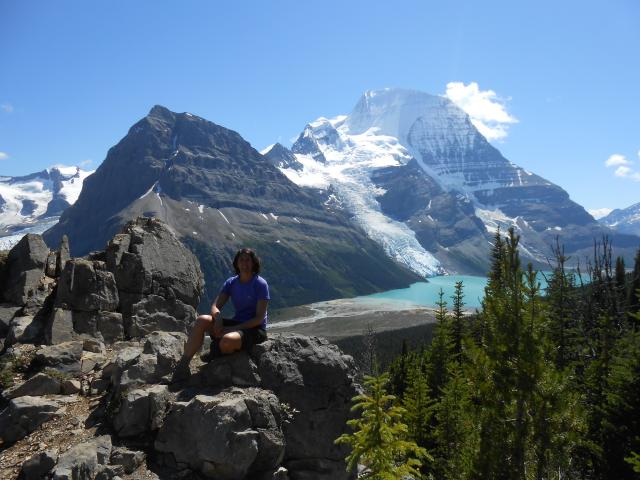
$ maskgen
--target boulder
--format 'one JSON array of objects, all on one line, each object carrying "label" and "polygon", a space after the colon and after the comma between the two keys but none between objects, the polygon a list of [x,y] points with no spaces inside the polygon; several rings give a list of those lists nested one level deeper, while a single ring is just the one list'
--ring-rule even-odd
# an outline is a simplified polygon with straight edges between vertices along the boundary
[{"label": "boulder", "polygon": [[105,368],[113,378],[119,379],[118,384],[123,387],[129,387],[138,385],[158,383],[168,383],[171,379],[177,364],[182,355],[187,336],[176,332],[154,332],[148,336],[143,348],[142,353],[138,355],[134,361],[130,362],[118,372],[113,372],[109,364]]},{"label": "boulder", "polygon": [[[349,356],[342,354],[339,348],[323,339],[298,335],[283,335],[269,338],[266,342],[256,345],[250,353],[257,365],[262,387],[273,391],[281,401],[297,412],[283,428],[287,447],[285,465],[287,461],[300,460],[324,459],[340,463],[341,467],[334,472],[337,476],[346,470],[343,461],[349,451],[345,445],[335,445],[334,440],[347,430],[346,422],[350,418],[351,398],[360,393],[354,381],[356,371],[353,359]],[[290,468],[290,475],[293,479],[293,474]]]},{"label": "boulder", "polygon": [[8,334],[9,328],[11,321],[19,310],[21,309],[21,307],[9,304],[0,304],[0,337],[4,337]]},{"label": "boulder", "polygon": [[119,465],[123,467],[124,473],[130,474],[134,471],[145,461],[146,457],[145,453],[141,451],[133,451],[123,447],[114,447],[111,454],[110,464],[115,465]]},{"label": "boulder", "polygon": [[88,352],[97,353],[104,355],[106,354],[106,349],[104,343],[96,339],[92,338],[84,338],[83,341],[83,350]]},{"label": "boulder", "polygon": [[44,325],[37,319],[32,316],[15,316],[11,321],[9,325],[9,329],[6,340],[8,345],[12,345],[15,343],[34,343],[43,336]]},{"label": "boulder", "polygon": [[222,356],[214,359],[203,366],[199,373],[199,380],[203,386],[208,386],[220,387],[229,386],[259,386],[261,380],[255,363],[246,352],[241,351],[231,355]]},{"label": "boulder", "polygon": [[74,340],[76,336],[74,331],[73,318],[73,313],[69,310],[59,308],[55,308],[52,314],[49,324],[45,330],[45,341],[49,344],[57,344],[67,342]]},{"label": "boulder", "polygon": [[153,294],[143,298],[131,306],[131,314],[128,321],[125,325],[125,332],[127,336],[133,338],[142,337],[156,330],[188,333],[191,326],[194,322],[196,318],[196,312],[195,308],[173,297],[167,298]]},{"label": "boulder", "polygon": [[81,354],[81,373],[88,373],[96,369],[98,366],[106,361],[106,356],[100,353],[88,352],[86,351]]},{"label": "boulder", "polygon": [[59,249],[57,254],[56,263],[56,276],[60,276],[66,265],[66,262],[71,259],[68,239],[67,235],[63,235]]},{"label": "boulder", "polygon": [[46,450],[39,453],[26,460],[22,465],[20,477],[24,480],[39,480],[46,478],[46,474],[51,471],[57,462],[58,455],[56,450]]},{"label": "boulder", "polygon": [[34,366],[42,368],[51,368],[58,371],[72,374],[79,373],[81,369],[83,347],[82,349],[83,341],[72,341],[40,348],[36,353],[33,363]]},{"label": "boulder", "polygon": [[195,308],[198,304],[203,287],[203,276],[197,259],[180,241],[170,227],[157,219],[141,217],[123,227],[123,233],[114,237],[107,248],[107,264],[114,273],[119,290],[132,294],[157,295],[167,298],[175,297],[183,303]]},{"label": "boulder", "polygon": [[117,312],[101,311],[73,311],[73,327],[76,333],[89,335],[110,344],[123,339],[124,335],[123,317],[121,313]]},{"label": "boulder", "polygon": [[52,278],[56,277],[56,273],[57,253],[55,252],[50,252],[48,256],[47,257],[45,268],[45,275]]},{"label": "boulder", "polygon": [[104,435],[74,446],[59,456],[57,464],[53,470],[53,480],[92,480],[96,477],[96,473],[101,470],[98,466],[108,464],[110,458],[112,447],[111,439],[109,435]]},{"label": "boulder", "polygon": [[38,288],[42,283],[47,258],[49,254],[49,249],[40,235],[32,234],[27,234],[11,249],[6,260],[4,280],[2,287],[2,295],[5,301],[18,305],[24,305],[30,297],[34,296]]},{"label": "boulder", "polygon": [[166,414],[171,395],[166,385],[155,385],[153,386],[132,390],[125,394],[121,394],[119,406],[116,406],[117,410],[112,419],[113,426],[119,437],[134,437],[143,435],[147,433],[156,431],[160,426]]},{"label": "boulder", "polygon": [[24,396],[40,396],[50,394],[59,394],[61,389],[61,384],[59,380],[50,376],[45,373],[38,373],[21,384],[4,391],[2,395],[6,398],[14,398]]},{"label": "boulder", "polygon": [[142,353],[143,348],[140,346],[125,346],[118,351],[115,356],[110,362],[106,364],[102,371],[102,378],[109,379],[114,386],[120,386],[122,374],[132,365],[137,362],[138,359]]},{"label": "boulder", "polygon": [[[167,462],[186,466],[201,473],[205,476],[222,480],[243,479],[252,473],[276,468],[280,463],[284,454],[284,438],[280,428],[282,421],[282,412],[278,400],[272,393],[257,389],[236,390],[224,392],[214,396],[198,395],[187,403],[179,402],[174,403],[156,437],[155,446],[156,451],[165,453],[169,458]],[[264,406],[260,409],[254,408],[256,404]]]},{"label": "boulder", "polygon": [[119,302],[117,287],[113,274],[107,270],[104,262],[79,259],[72,259],[67,262],[58,280],[56,306],[83,311],[95,311],[99,310],[112,311],[117,309]]},{"label": "boulder", "polygon": [[5,447],[9,446],[28,435],[45,422],[59,415],[58,413],[59,405],[57,401],[41,397],[29,396],[22,396],[11,400],[8,405],[0,414],[0,434],[1,446]]},{"label": "boulder", "polygon": [[81,384],[79,380],[72,379],[68,379],[63,381],[61,385],[61,393],[65,395],[70,395],[75,394],[80,392],[81,388]]}]

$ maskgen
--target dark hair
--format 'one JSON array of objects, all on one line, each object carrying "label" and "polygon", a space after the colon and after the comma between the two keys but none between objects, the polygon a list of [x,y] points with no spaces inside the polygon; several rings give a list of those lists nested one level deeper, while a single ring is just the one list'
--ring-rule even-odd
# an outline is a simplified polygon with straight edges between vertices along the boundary
[{"label": "dark hair", "polygon": [[252,261],[252,266],[253,264],[252,270],[254,274],[259,274],[261,267],[261,263],[259,258],[253,250],[248,248],[241,248],[236,254],[233,261],[233,266],[236,274],[239,274],[238,261],[241,254],[248,254]]}]

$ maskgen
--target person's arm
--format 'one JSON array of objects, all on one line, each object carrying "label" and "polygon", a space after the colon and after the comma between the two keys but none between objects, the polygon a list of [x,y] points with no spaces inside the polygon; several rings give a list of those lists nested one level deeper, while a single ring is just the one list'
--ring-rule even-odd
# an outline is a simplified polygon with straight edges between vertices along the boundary
[{"label": "person's arm", "polygon": [[211,310],[211,315],[214,321],[214,336],[217,337],[221,335],[223,331],[223,319],[221,315],[221,310],[229,299],[229,295],[224,292],[220,292],[220,293],[215,300],[212,305]]},{"label": "person's arm", "polygon": [[256,315],[251,319],[247,321],[241,323],[232,327],[228,327],[223,329],[224,333],[240,330],[253,328],[261,325],[267,312],[268,300],[258,300],[256,308]]}]

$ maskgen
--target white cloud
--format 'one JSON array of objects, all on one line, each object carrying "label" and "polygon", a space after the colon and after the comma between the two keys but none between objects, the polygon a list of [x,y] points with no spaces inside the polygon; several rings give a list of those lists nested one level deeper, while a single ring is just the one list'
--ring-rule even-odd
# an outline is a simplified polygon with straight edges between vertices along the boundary
[{"label": "white cloud", "polygon": [[[626,158],[624,155],[616,154],[612,154],[605,162],[605,167],[617,167],[614,171],[614,176],[622,178],[626,178],[635,181],[640,182],[640,171],[638,171],[633,167],[634,163]],[[640,150],[637,155],[640,157]]]},{"label": "white cloud", "polygon": [[591,209],[587,209],[588,213],[592,215],[595,219],[599,219],[604,217],[606,216],[613,211],[613,209],[604,207],[605,208]]},{"label": "white cloud", "polygon": [[0,152],[0,160],[5,160],[9,158],[9,155],[8,154],[4,152]]},{"label": "white cloud", "polygon": [[10,103],[0,104],[0,109],[7,113],[11,113],[15,110],[14,109],[13,105],[9,104]]},{"label": "white cloud", "polygon": [[618,177],[625,177],[630,176],[631,172],[632,174],[632,170],[630,167],[622,165],[623,166],[617,166],[619,167],[615,170],[614,175]]},{"label": "white cloud", "polygon": [[628,160],[625,156],[618,154],[613,154],[606,160],[605,165],[608,167],[614,166],[625,165],[627,166],[632,164],[632,162]]},{"label": "white cloud", "polygon": [[481,91],[477,83],[472,81],[468,86],[461,82],[451,82],[447,84],[445,96],[468,114],[472,122],[484,137],[490,140],[498,140],[503,139],[507,136],[509,125],[519,122],[516,118],[509,114],[506,109],[505,100],[498,97],[496,93],[491,90]]},{"label": "white cloud", "polygon": [[93,160],[89,159],[87,159],[82,161],[78,164],[82,167],[87,166],[93,163]]}]

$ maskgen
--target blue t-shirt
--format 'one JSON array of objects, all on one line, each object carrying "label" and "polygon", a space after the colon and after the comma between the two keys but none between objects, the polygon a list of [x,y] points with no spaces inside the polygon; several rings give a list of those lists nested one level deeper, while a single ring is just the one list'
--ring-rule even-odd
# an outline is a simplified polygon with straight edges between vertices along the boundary
[{"label": "blue t-shirt", "polygon": [[[270,300],[268,285],[266,281],[258,275],[254,275],[252,279],[246,283],[241,283],[238,274],[226,280],[221,289],[221,293],[226,293],[231,298],[235,311],[234,321],[244,322],[254,318],[256,314],[257,304],[259,300]],[[262,328],[266,328],[268,317],[266,313],[262,323]]]}]

